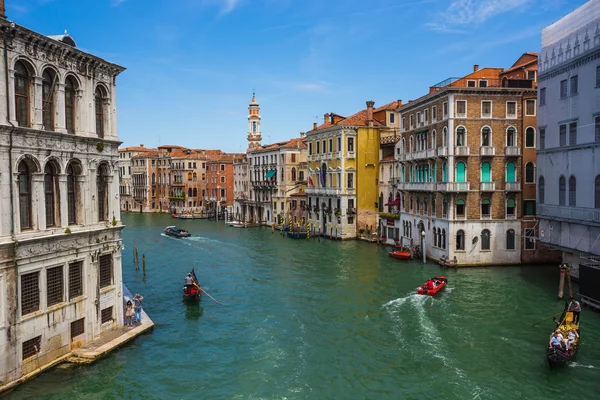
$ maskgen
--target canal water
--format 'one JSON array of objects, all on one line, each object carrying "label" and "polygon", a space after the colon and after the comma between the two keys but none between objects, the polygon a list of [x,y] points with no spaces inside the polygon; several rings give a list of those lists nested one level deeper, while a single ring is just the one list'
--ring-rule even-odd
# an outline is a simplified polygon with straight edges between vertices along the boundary
[{"label": "canal water", "polygon": [[[130,290],[143,294],[145,309],[157,325],[154,330],[89,367],[57,368],[21,386],[5,398],[72,399],[196,399],[500,399],[597,398],[597,379],[600,373],[600,314],[585,309],[582,314],[582,343],[577,362],[560,371],[549,371],[544,356],[550,330],[554,327],[550,320],[532,328],[533,323],[562,309],[563,303],[557,301],[558,267],[505,267],[444,270],[436,265],[388,258],[386,247],[356,241],[292,240],[263,228],[237,229],[205,220],[175,221],[194,235],[189,239],[174,239],[160,234],[163,228],[176,222],[166,215],[124,215],[124,235],[123,277]],[[181,303],[183,278],[193,266],[203,287],[222,304],[218,304],[205,296],[199,306]],[[429,277],[446,273],[450,284],[435,298],[415,295],[416,287]],[[147,277],[133,267],[133,245],[147,258]]]}]

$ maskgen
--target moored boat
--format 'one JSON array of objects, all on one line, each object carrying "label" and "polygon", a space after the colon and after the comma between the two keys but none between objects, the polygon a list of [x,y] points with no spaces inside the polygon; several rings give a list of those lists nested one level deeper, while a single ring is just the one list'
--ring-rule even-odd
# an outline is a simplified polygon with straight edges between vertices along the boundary
[{"label": "moored boat", "polygon": [[560,368],[575,360],[579,347],[580,337],[579,320],[576,324],[573,320],[574,313],[569,310],[569,303],[566,301],[564,310],[560,318],[556,323],[556,327],[550,335],[550,339],[558,329],[562,335],[566,339],[569,333],[574,328],[577,332],[577,336],[567,349],[565,343],[560,347],[552,347],[547,349],[547,360],[550,368]]},{"label": "moored boat", "polygon": [[178,219],[194,219],[194,215],[192,214],[182,214],[177,216]]},{"label": "moored boat", "polygon": [[202,295],[202,291],[199,284],[193,267],[191,271],[185,279],[184,283],[183,292],[183,300],[190,301],[199,300]]},{"label": "moored boat", "polygon": [[286,233],[286,234],[288,238],[297,239],[307,239],[308,235],[308,232],[306,231],[289,231],[289,229]]},{"label": "moored boat", "polygon": [[401,251],[393,251],[389,253],[389,255],[390,257],[398,259],[408,259],[410,258],[410,254],[409,252]]},{"label": "moored boat", "polygon": [[444,288],[447,283],[447,278],[444,276],[436,276],[427,281],[417,289],[417,294],[422,295],[434,296],[437,293]]},{"label": "moored boat", "polygon": [[175,226],[169,226],[165,228],[164,233],[167,235],[180,238],[189,237],[191,236],[189,232],[186,230],[179,228]]}]

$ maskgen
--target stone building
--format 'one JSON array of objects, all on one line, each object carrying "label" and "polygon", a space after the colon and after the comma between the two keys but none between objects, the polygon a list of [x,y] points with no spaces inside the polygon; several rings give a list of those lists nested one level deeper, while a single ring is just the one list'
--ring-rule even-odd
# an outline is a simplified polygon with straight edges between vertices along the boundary
[{"label": "stone building", "polygon": [[142,145],[138,146],[134,146],[118,149],[119,157],[119,181],[120,207],[121,211],[131,211],[133,207],[133,200],[132,193],[133,191],[132,180],[131,161],[132,157],[149,150]]},{"label": "stone building", "polygon": [[0,30],[2,51],[0,55],[0,89],[6,107],[0,107],[0,261],[0,382],[5,384],[17,380],[63,356],[104,332],[123,325],[120,221],[118,140],[116,102],[116,78],[124,69],[77,48],[74,39],[67,34],[47,37],[9,21],[4,17],[4,1],[0,1]]},{"label": "stone building", "polygon": [[400,164],[400,180],[398,187],[401,209],[401,240],[403,244],[424,245],[428,257],[435,259],[456,257],[459,265],[518,264],[522,262],[541,261],[545,254],[536,249],[533,230],[535,223],[535,162],[537,53],[525,53],[510,69],[474,67],[473,72],[461,78],[450,78],[430,88],[429,94],[400,107],[401,121],[401,137],[396,146],[396,154]]},{"label": "stone building", "polygon": [[234,197],[234,161],[243,157],[243,154],[229,154],[223,153],[216,155],[210,155],[206,164],[206,179],[207,177],[205,202],[207,211],[214,212],[221,214],[226,212],[230,214],[233,213]]},{"label": "stone building", "polygon": [[586,3],[555,23],[542,30],[542,45],[539,68],[537,159],[537,216],[539,220],[537,235],[538,241],[560,251],[563,262],[572,264],[572,273],[577,277],[579,264],[586,264],[596,268],[600,267],[600,48],[600,1],[594,0]]},{"label": "stone building", "polygon": [[250,184],[248,170],[248,162],[245,155],[234,160],[233,164],[234,194],[234,202],[232,219],[245,222],[248,221],[249,213],[248,215],[247,204]]}]

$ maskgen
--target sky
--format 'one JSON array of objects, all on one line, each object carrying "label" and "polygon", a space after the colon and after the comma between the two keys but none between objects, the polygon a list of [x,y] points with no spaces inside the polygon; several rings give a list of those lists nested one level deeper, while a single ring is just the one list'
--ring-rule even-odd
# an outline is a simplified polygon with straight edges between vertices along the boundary
[{"label": "sky", "polygon": [[219,149],[229,152],[243,152],[247,149],[248,107],[254,90],[261,109],[262,144],[291,139],[312,128],[313,122],[323,123],[323,114],[331,112],[347,116],[365,108],[365,101],[374,100],[376,107],[400,99],[406,102],[426,94],[430,86],[451,77],[464,76],[473,70],[473,66],[509,68],[523,52],[540,51],[541,30],[584,3],[583,0],[344,0],[5,0],[8,19],[42,34],[53,35],[68,31],[80,49],[127,68],[117,79],[117,105],[119,136],[122,146],[176,144],[192,148]]}]

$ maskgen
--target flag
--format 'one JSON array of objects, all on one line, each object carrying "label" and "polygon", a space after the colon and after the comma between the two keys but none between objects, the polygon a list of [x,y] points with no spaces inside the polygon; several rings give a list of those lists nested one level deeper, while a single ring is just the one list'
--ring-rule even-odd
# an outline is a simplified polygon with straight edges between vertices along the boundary
[{"label": "flag", "polygon": [[309,185],[314,187],[314,184],[312,179],[311,176],[308,176],[308,183]]}]

